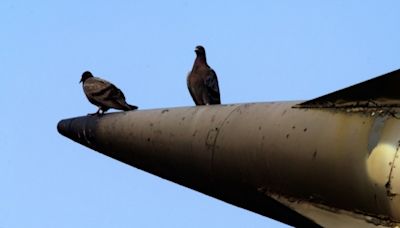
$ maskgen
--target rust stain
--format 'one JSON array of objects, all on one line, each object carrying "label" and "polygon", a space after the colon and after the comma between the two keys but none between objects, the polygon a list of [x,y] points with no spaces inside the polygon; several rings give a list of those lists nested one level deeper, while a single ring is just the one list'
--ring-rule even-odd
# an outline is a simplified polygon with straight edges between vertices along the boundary
[{"label": "rust stain", "polygon": [[392,181],[394,178],[394,169],[396,168],[395,165],[395,161],[398,157],[400,146],[400,140],[399,140],[397,145],[395,155],[392,162],[389,163],[390,167],[390,169],[387,183],[385,185],[386,190],[387,194],[387,196],[392,197],[396,196],[398,193],[394,190],[392,185]]}]

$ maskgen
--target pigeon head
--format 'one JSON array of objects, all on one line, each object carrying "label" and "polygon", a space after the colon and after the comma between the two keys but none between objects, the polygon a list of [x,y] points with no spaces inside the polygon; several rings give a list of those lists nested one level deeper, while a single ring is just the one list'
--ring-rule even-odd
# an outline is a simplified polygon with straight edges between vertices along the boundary
[{"label": "pigeon head", "polygon": [[199,56],[205,56],[205,50],[203,46],[199,45],[200,46],[196,46],[195,51],[198,57]]},{"label": "pigeon head", "polygon": [[93,77],[92,73],[88,71],[85,71],[82,75],[80,82],[80,83],[83,82],[84,82],[89,78]]}]

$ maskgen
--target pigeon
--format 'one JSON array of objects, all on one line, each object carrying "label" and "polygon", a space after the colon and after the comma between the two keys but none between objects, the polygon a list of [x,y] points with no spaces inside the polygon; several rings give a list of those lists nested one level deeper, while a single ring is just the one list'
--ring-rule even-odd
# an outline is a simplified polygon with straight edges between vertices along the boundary
[{"label": "pigeon", "polygon": [[205,50],[203,46],[197,46],[195,49],[196,55],[197,55],[192,68],[187,77],[187,85],[190,93],[196,105],[206,105],[221,104],[220,98],[220,94],[217,76],[215,72],[207,63]]},{"label": "pigeon", "polygon": [[138,108],[138,106],[130,105],[125,101],[125,97],[121,90],[111,83],[98,77],[94,77],[91,72],[85,71],[82,75],[80,82],[84,83],[83,84],[83,89],[86,96],[91,103],[95,105],[99,108],[97,112],[92,114],[87,115],[101,115],[111,108],[125,111],[134,110]]}]

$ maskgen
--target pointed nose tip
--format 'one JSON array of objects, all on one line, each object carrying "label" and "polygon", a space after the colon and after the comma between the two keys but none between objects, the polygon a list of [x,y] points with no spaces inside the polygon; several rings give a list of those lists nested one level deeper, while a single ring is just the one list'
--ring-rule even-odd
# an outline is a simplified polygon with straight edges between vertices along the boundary
[{"label": "pointed nose tip", "polygon": [[58,132],[62,135],[67,137],[67,132],[68,132],[71,120],[69,119],[65,119],[67,120],[62,120],[58,122],[57,127]]},{"label": "pointed nose tip", "polygon": [[62,135],[74,141],[81,143],[81,133],[86,130],[85,129],[86,123],[85,125],[84,117],[78,117],[76,118],[64,119],[58,122],[57,127],[58,132]]},{"label": "pointed nose tip", "polygon": [[88,145],[89,143],[88,139],[92,138],[96,123],[97,123],[97,117],[83,116],[82,117],[78,117],[74,118],[66,119],[59,121],[57,125],[57,129],[60,134],[72,140],[82,144],[84,145]]}]

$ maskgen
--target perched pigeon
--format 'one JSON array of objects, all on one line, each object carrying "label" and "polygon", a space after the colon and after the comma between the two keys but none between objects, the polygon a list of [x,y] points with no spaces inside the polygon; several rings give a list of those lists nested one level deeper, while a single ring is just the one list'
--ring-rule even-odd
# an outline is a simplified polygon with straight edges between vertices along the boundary
[{"label": "perched pigeon", "polygon": [[125,97],[121,90],[111,83],[107,81],[97,77],[93,77],[92,73],[86,70],[82,75],[80,82],[84,83],[83,84],[83,89],[86,96],[91,103],[99,107],[97,112],[90,115],[104,114],[108,109],[112,108],[126,111],[133,110],[137,109],[137,106],[130,105],[125,101]]},{"label": "perched pigeon", "polygon": [[203,46],[196,46],[195,51],[197,56],[194,62],[192,70],[188,75],[187,80],[187,85],[190,93],[196,105],[205,105],[220,104],[220,93],[219,89],[217,76],[214,70],[207,64],[205,50]]}]

